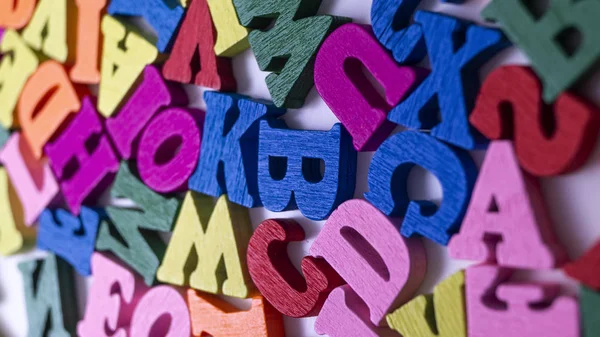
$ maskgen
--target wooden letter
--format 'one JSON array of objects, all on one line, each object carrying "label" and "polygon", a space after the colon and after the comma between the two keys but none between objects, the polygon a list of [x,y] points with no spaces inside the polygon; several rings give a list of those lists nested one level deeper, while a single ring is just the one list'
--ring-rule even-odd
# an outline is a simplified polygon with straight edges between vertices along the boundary
[{"label": "wooden letter", "polygon": [[488,76],[480,91],[476,106],[470,118],[471,124],[489,139],[514,139],[515,150],[521,166],[533,176],[551,176],[572,171],[583,165],[594,148],[600,124],[600,111],[592,104],[574,94],[568,92],[561,94],[553,107],[545,105],[541,97],[542,86],[537,77],[529,68],[520,66],[505,66],[497,69]]},{"label": "wooden letter", "polygon": [[[191,333],[190,312],[185,300],[180,292],[172,287],[162,285],[151,288],[142,298],[137,304],[131,320],[130,336],[141,336],[188,337]],[[168,315],[170,320],[163,320],[164,315]]]},{"label": "wooden letter", "polygon": [[281,219],[263,221],[255,231],[250,240],[248,247],[247,258],[248,268],[253,281],[260,292],[277,310],[287,316],[294,317],[304,317],[317,315],[330,291],[343,283],[340,277],[324,260],[311,257],[304,257],[302,261],[302,274],[300,274],[287,257],[287,243],[297,241],[302,241],[306,238],[302,228],[295,220]]},{"label": "wooden letter", "polygon": [[61,63],[66,63],[69,55],[68,51],[69,49],[67,38],[68,24],[71,24],[77,19],[72,17],[75,9],[73,0],[39,0],[35,11],[31,20],[22,33],[23,38],[34,50],[39,51],[51,58]]},{"label": "wooden letter", "polygon": [[583,256],[576,260],[567,264],[563,267],[564,271],[567,275],[588,287],[596,290],[600,290],[600,276],[598,272],[600,265],[600,240],[589,250],[585,252]]},{"label": "wooden letter", "polygon": [[233,57],[242,52],[250,47],[248,40],[248,30],[239,23],[238,17],[232,0],[207,0],[211,15],[216,31],[217,37],[214,49],[217,56],[229,57]]},{"label": "wooden letter", "polygon": [[[98,110],[106,117],[110,116],[119,106],[121,102],[125,97],[146,65],[150,64],[156,59],[158,52],[152,44],[143,38],[141,34],[137,32],[130,26],[126,26],[110,16],[105,15],[102,20],[102,32],[104,36],[104,40],[101,69],[101,78],[98,96]],[[125,50],[119,47],[124,39]]]},{"label": "wooden letter", "polygon": [[100,39],[100,22],[103,10],[106,5],[107,0],[76,0],[78,14],[77,23],[77,34],[75,63],[70,72],[70,77],[75,83],[96,84],[100,82],[99,62],[101,54],[100,53],[101,48]]},{"label": "wooden letter", "polygon": [[403,238],[391,220],[366,201],[356,199],[345,202],[333,213],[311,246],[310,251],[311,256],[324,258],[355,291],[369,307],[370,319],[375,325],[379,325],[389,311],[408,301],[423,281],[426,270],[426,257],[424,248],[419,238]]},{"label": "wooden letter", "polygon": [[[212,293],[242,298],[250,296],[251,281],[246,268],[246,251],[251,231],[251,226],[247,209],[229,202],[225,195],[221,196],[213,207],[212,197],[200,195],[191,191],[187,193],[164,258],[156,276],[160,281],[177,285],[188,285],[192,288]],[[195,258],[197,262],[195,266],[186,263],[190,257]],[[193,248],[196,256],[191,257]]]},{"label": "wooden letter", "polygon": [[35,227],[25,227],[23,209],[14,188],[10,182],[6,170],[0,167],[0,255],[6,256],[17,253],[23,249],[32,245],[35,241],[37,231]]},{"label": "wooden letter", "polygon": [[403,306],[392,313],[387,315],[387,321],[389,326],[404,336],[417,337],[467,337],[465,298],[465,285],[464,272],[460,271],[453,275],[436,286],[433,295],[422,295],[415,298]]},{"label": "wooden letter", "polygon": [[550,219],[545,209],[538,181],[521,171],[518,165],[512,145],[509,141],[493,141],[489,147],[468,209],[459,234],[453,237],[449,246],[450,254],[453,258],[474,260],[480,262],[494,262],[501,266],[528,269],[547,269],[556,267],[566,260],[566,254],[555,237]]},{"label": "wooden letter", "polygon": [[20,29],[24,27],[28,24],[36,6],[37,0],[12,0],[10,1],[4,1],[0,2],[0,26],[3,27],[13,29]]},{"label": "wooden letter", "polygon": [[582,337],[597,337],[600,333],[600,321],[598,318],[598,314],[600,307],[600,294],[597,292],[584,286],[580,286],[580,308],[583,332]]},{"label": "wooden letter", "polygon": [[208,334],[214,337],[285,337],[283,322],[281,314],[272,307],[267,300],[260,296],[252,298],[252,305],[250,311],[241,311],[223,300],[215,296],[194,291],[193,289],[188,289],[188,303],[190,310],[192,324],[193,336],[198,337],[204,336]]},{"label": "wooden letter", "polygon": [[33,337],[60,336],[76,336],[75,330],[78,316],[74,277],[71,267],[54,255],[50,254],[44,259],[34,260],[20,263],[19,268],[23,278],[28,319],[28,336]]},{"label": "wooden letter", "polygon": [[[174,45],[172,52],[163,69],[163,75],[167,79],[183,83],[190,83],[223,91],[236,91],[237,85],[233,73],[231,59],[216,56],[214,48],[215,44],[214,29],[208,6],[207,0],[194,0],[188,8]],[[199,60],[193,56],[198,55]],[[198,62],[201,64],[192,64]]]}]

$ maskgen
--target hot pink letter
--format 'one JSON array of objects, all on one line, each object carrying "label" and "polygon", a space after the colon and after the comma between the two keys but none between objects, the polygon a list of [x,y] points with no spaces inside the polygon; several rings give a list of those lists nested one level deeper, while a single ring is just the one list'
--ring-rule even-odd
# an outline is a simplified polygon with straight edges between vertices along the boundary
[{"label": "hot pink letter", "polygon": [[[191,330],[190,313],[187,304],[180,292],[171,287],[162,285],[151,288],[138,303],[132,317],[131,324],[130,336],[159,336],[170,337],[191,336]],[[170,316],[171,320],[158,320],[165,314]]]}]

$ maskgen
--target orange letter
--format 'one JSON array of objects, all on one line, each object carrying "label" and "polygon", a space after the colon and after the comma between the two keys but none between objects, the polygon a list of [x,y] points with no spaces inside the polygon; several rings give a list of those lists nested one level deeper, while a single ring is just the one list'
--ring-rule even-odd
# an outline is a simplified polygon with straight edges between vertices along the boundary
[{"label": "orange letter", "polygon": [[92,1],[86,0],[76,0],[78,11],[77,39],[75,64],[71,70],[70,76],[73,81],[78,83],[93,84],[97,84],[100,80],[99,64],[100,50],[100,21],[104,7],[106,6],[106,0],[96,0]]},{"label": "orange letter", "polygon": [[24,27],[29,21],[31,17],[36,4],[36,0],[5,0],[0,2],[0,26],[6,28],[19,29]]}]

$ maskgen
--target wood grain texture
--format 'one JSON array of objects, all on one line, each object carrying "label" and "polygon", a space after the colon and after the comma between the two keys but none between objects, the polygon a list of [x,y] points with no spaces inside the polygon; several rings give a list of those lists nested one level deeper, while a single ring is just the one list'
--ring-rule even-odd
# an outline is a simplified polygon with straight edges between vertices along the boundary
[{"label": "wood grain texture", "polygon": [[192,323],[193,336],[198,337],[204,336],[208,334],[214,337],[285,337],[282,315],[272,307],[267,300],[260,296],[253,297],[250,310],[246,311],[242,311],[216,296],[199,292],[189,289],[187,293]]},{"label": "wood grain texture", "polygon": [[183,88],[177,84],[163,79],[159,69],[154,66],[150,65],[145,67],[141,76],[139,83],[121,109],[117,111],[114,115],[107,119],[106,123],[106,127],[116,148],[123,159],[135,158],[137,151],[137,144],[141,133],[148,123],[157,112],[166,107],[171,106],[188,106],[189,100]]},{"label": "wood grain texture", "polygon": [[158,40],[156,44],[157,49],[162,53],[168,52],[170,48],[172,39],[176,32],[180,22],[184,14],[184,10],[175,0],[111,0],[107,10],[110,15],[118,15],[138,17],[142,17],[153,29],[158,36]]},{"label": "wood grain texture", "polygon": [[[511,0],[505,1],[493,0],[481,12],[482,17],[489,20],[499,21],[503,30],[508,36],[527,56],[543,84],[543,95],[544,101],[551,103],[563,92],[574,84],[578,79],[587,74],[589,69],[595,65],[600,56],[600,37],[597,33],[600,26],[595,13],[600,12],[600,3],[594,0],[570,1],[553,1],[546,4],[546,8],[543,14],[530,10],[529,3],[524,3],[519,0]],[[570,46],[574,39],[578,39],[577,45]]]},{"label": "wood grain texture", "polygon": [[67,262],[82,276],[89,276],[91,273],[91,259],[94,249],[99,225],[104,212],[100,210],[96,210],[82,206],[79,216],[75,216],[66,210],[62,209],[51,210],[47,209],[40,215],[37,246],[40,249],[49,251],[63,259]]},{"label": "wood grain texture", "polygon": [[34,245],[37,231],[36,227],[28,227],[25,225],[23,208],[4,168],[0,168],[0,255],[6,256],[18,253]]},{"label": "wood grain texture", "polygon": [[77,336],[82,337],[127,337],[130,323],[135,308],[147,289],[141,280],[111,257],[95,252],[92,257],[92,282],[88,292],[84,317],[77,325]]},{"label": "wood grain texture", "polygon": [[[353,197],[356,181],[357,154],[352,145],[352,140],[349,134],[338,122],[328,131],[296,130],[288,129],[284,121],[277,120],[260,122],[258,153],[258,187],[260,198],[266,209],[275,212],[299,209],[305,217],[314,220],[322,220],[327,218],[335,208],[343,202]],[[323,172],[320,164],[324,165]]]},{"label": "wood grain texture", "polygon": [[34,12],[37,0],[19,0],[12,2],[4,2],[0,3],[0,26],[10,29],[20,29],[26,26]]},{"label": "wood grain texture", "polygon": [[72,55],[69,55],[69,50],[68,31],[73,31],[69,28],[75,27],[77,20],[75,4],[73,0],[38,0],[35,10],[29,22],[22,32],[23,40],[30,45],[32,49],[40,52],[52,59],[64,64],[72,59]]},{"label": "wood grain texture", "polygon": [[564,272],[570,277],[581,283],[587,287],[597,290],[600,290],[600,276],[597,271],[600,266],[600,242],[599,240],[592,248],[588,250],[580,257],[577,260],[570,262],[563,267]]},{"label": "wood grain texture", "polygon": [[371,322],[379,326],[389,311],[409,301],[417,289],[421,284],[425,276],[427,261],[425,251],[421,240],[417,238],[405,238],[401,236],[395,224],[372,205],[363,200],[356,199],[345,202],[335,210],[311,246],[310,253],[313,257],[323,258],[329,263],[368,306]]},{"label": "wood grain texture", "polygon": [[204,117],[204,111],[191,108],[178,108],[172,107],[161,112],[150,121],[140,137],[140,143],[137,158],[137,168],[143,182],[155,191],[163,193],[182,192],[187,190],[189,178],[195,170],[199,158]]},{"label": "wood grain texture", "polygon": [[79,96],[62,65],[55,61],[50,60],[41,64],[33,75],[29,79],[24,87],[18,102],[18,115],[23,137],[29,145],[36,159],[41,158],[44,146],[71,114],[75,114],[81,107]]},{"label": "wood grain texture", "polygon": [[119,208],[110,206],[106,209],[110,220],[102,222],[95,247],[99,251],[108,251],[114,254],[122,261],[143,277],[145,284],[150,285],[155,283],[156,271],[165,253],[166,245],[157,232],[170,232],[181,205],[181,200],[173,196],[164,196],[153,191],[141,182],[130,170],[125,161],[121,165],[110,193],[113,198],[129,198],[137,205],[136,209]]},{"label": "wood grain texture", "polygon": [[217,56],[228,57],[233,57],[244,51],[250,47],[248,39],[248,29],[242,26],[240,23],[232,0],[207,0],[212,20],[216,30],[216,41],[214,49]]},{"label": "wood grain texture", "polygon": [[254,283],[261,294],[280,312],[287,316],[298,318],[317,315],[331,290],[344,283],[337,273],[323,260],[308,256],[303,258],[301,263],[302,273],[299,273],[290,260],[287,253],[288,243],[306,240],[303,228],[295,221],[290,219],[269,219],[262,222],[254,232],[248,245],[247,257],[248,269]]},{"label": "wood grain texture", "polygon": [[578,303],[575,298],[559,295],[559,284],[534,284],[518,282],[508,282],[513,270],[487,265],[469,267],[466,272],[466,296],[468,331],[468,337],[532,336],[546,336],[550,337],[569,336],[580,336]]},{"label": "wood grain texture", "polygon": [[582,337],[594,337],[600,335],[600,320],[598,320],[598,311],[600,307],[600,294],[594,290],[588,288],[584,286],[580,286],[580,302],[579,306],[581,315],[582,329]]},{"label": "wood grain texture", "polygon": [[92,84],[96,84],[100,82],[100,72],[101,42],[100,23],[103,15],[107,0],[99,0],[95,1],[83,0],[75,0],[78,14],[77,20],[75,53],[73,66],[69,73],[71,80],[77,83]]},{"label": "wood grain texture", "polygon": [[559,266],[567,260],[567,255],[554,234],[553,227],[545,206],[538,181],[522,171],[518,164],[511,141],[493,141],[486,154],[460,233],[453,237],[449,246],[450,256],[457,259],[466,259],[481,262],[495,263],[501,266],[526,269],[550,269]]},{"label": "wood grain texture", "polygon": [[[273,101],[277,107],[298,108],[304,106],[304,101],[314,83],[313,71],[316,54],[325,37],[339,25],[350,21],[350,19],[324,15],[316,15],[321,4],[321,0],[302,1],[298,0],[233,0],[241,25],[253,29],[249,36],[249,41],[259,66],[261,70],[272,73],[266,77],[266,82]],[[273,20],[275,24],[271,27]]]},{"label": "wood grain texture", "polygon": [[[94,99],[87,97],[83,100],[81,109],[56,138],[44,148],[50,164],[59,182],[63,196],[72,213],[78,215],[82,204],[95,204],[97,200],[112,182],[119,166],[118,158],[111,145],[104,128],[103,121],[95,108]],[[77,169],[72,169],[73,162],[77,163]],[[96,142],[94,147],[90,147],[90,142]]]},{"label": "wood grain texture", "polygon": [[[509,45],[501,31],[433,12],[417,11],[414,21],[422,27],[429,57],[433,69],[429,75],[411,95],[389,112],[388,120],[411,129],[431,129],[431,135],[442,140],[465,149],[471,150],[484,143],[484,139],[469,124],[468,117],[474,106],[479,87],[479,69],[494,56]],[[460,44],[454,40],[459,36],[464,43]]]},{"label": "wood grain texture", "polygon": [[465,279],[463,271],[459,271],[441,282],[436,286],[432,295],[422,295],[415,298],[400,308],[391,313],[386,316],[387,323],[393,329],[404,336],[409,337],[467,337],[466,313],[465,298]]},{"label": "wood grain texture", "polygon": [[272,104],[266,101],[252,99],[246,96],[206,91],[203,96],[207,106],[200,157],[196,170],[188,182],[190,190],[215,197],[219,197],[226,192],[230,201],[246,207],[257,207],[262,205],[259,197],[257,179],[258,155],[259,119],[273,119],[284,114],[286,110],[277,108]]},{"label": "wood grain texture", "polygon": [[[188,287],[215,294],[221,294],[241,298],[249,297],[253,286],[246,265],[246,250],[252,229],[247,209],[232,203],[228,201],[226,195],[219,197],[215,205],[211,197],[203,195],[190,191],[186,195],[164,258],[157,272],[157,279],[163,282]],[[197,263],[187,263],[190,259]]]},{"label": "wood grain texture", "polygon": [[76,336],[75,329],[77,322],[77,301],[74,278],[71,267],[55,255],[49,254],[46,258],[21,262],[18,266],[23,278],[23,283],[28,320],[28,331],[27,336],[32,337],[61,336]]},{"label": "wood grain texture", "polygon": [[[381,47],[368,26],[349,23],[338,28],[328,36],[317,54],[314,72],[316,89],[325,102],[352,136],[354,147],[357,151],[375,151],[388,136],[395,126],[387,120],[387,113],[407,95],[428,72],[422,68],[399,66],[383,47]],[[385,98],[381,95],[362,72],[364,66],[385,90]]]},{"label": "wood grain texture", "polygon": [[[468,152],[446,144],[426,134],[413,131],[405,131],[390,137],[379,147],[371,162],[368,180],[370,192],[365,193],[365,198],[385,214],[393,217],[404,216],[401,232],[404,236],[422,235],[442,245],[447,245],[450,238],[459,229],[470,199],[471,194],[477,175],[477,168]],[[411,170],[416,164],[435,175],[440,183],[444,192],[442,201],[439,207],[429,200],[410,200],[407,189],[407,180]]]},{"label": "wood grain texture", "polygon": [[423,60],[427,53],[422,27],[418,24],[411,24],[411,17],[421,2],[421,0],[374,0],[371,9],[371,20],[375,36],[384,47],[392,52],[394,59],[401,64],[415,64]]},{"label": "wood grain texture", "polygon": [[34,73],[38,66],[38,59],[36,55],[26,44],[22,39],[18,32],[10,29],[4,32],[2,40],[0,44],[0,54],[12,54],[12,57],[2,57],[0,61],[0,102],[0,124],[7,128],[17,126],[19,118],[15,118],[16,112],[16,106],[22,91],[29,77]]},{"label": "wood grain texture", "polygon": [[504,66],[493,71],[486,79],[479,94],[475,108],[470,117],[470,123],[489,139],[513,139],[516,153],[521,167],[534,176],[552,176],[572,172],[584,164],[593,150],[600,126],[600,111],[591,103],[572,93],[566,92],[560,95],[553,106],[546,105],[541,98],[542,85],[531,68],[520,66]]},{"label": "wood grain texture", "polygon": [[378,327],[369,320],[369,308],[361,298],[354,292],[350,286],[346,285],[337,288],[332,291],[315,322],[315,332],[320,335],[327,335],[330,337],[400,337],[396,332],[386,327]]},{"label": "wood grain texture", "polygon": [[167,79],[183,83],[188,83],[211,88],[221,91],[236,91],[237,84],[233,73],[231,59],[217,56],[214,49],[216,38],[213,24],[208,5],[206,0],[194,0],[188,8],[180,28],[171,53],[163,68],[163,75]]},{"label": "wood grain texture", "polygon": [[21,137],[20,132],[14,132],[0,152],[0,161],[4,167],[14,187],[23,208],[24,217],[24,221],[27,226],[31,226],[46,207],[53,204],[59,194],[59,187],[50,167],[45,158],[39,160],[35,159],[28,146]]},{"label": "wood grain texture", "polygon": [[[131,320],[130,336],[153,336],[176,337],[189,337],[191,333],[190,313],[186,302],[181,291],[172,287],[161,285],[152,288],[147,292],[144,295],[138,303],[133,313]],[[169,317],[168,321],[165,317]]]},{"label": "wood grain texture", "polygon": [[[101,79],[98,91],[98,110],[103,116],[108,117],[117,109],[130,91],[141,73],[147,65],[153,63],[158,56],[158,52],[152,43],[145,39],[141,33],[132,26],[126,25],[106,14],[101,21],[101,28],[104,39],[102,52],[101,73]],[[121,49],[121,45],[125,45],[125,49]]]}]

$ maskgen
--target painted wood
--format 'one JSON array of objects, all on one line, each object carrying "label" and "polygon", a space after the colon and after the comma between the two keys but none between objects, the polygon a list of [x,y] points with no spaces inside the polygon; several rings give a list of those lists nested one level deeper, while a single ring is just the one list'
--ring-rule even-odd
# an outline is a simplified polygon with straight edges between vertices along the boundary
[{"label": "painted wood", "polygon": [[298,318],[317,315],[331,290],[344,283],[337,273],[322,259],[318,259],[308,256],[303,258],[301,264],[302,274],[297,270],[291,262],[287,254],[288,243],[306,240],[303,228],[295,221],[290,219],[269,219],[262,222],[254,232],[248,244],[247,259],[248,269],[254,283],[262,296],[280,312],[287,316]]},{"label": "painted wood", "polygon": [[[350,135],[340,124],[336,124],[329,131],[289,130],[283,121],[260,121],[258,153],[258,189],[262,204],[270,211],[277,212],[299,209],[305,217],[314,220],[325,220],[336,207],[346,200],[351,199],[355,191],[357,154],[352,145]],[[321,163],[325,168],[321,172]]]},{"label": "painted wood", "polygon": [[18,266],[22,276],[28,320],[28,331],[27,336],[32,337],[59,336],[76,336],[75,329],[77,322],[77,301],[74,276],[71,267],[55,255],[49,254],[46,258],[21,262]]},{"label": "painted wood", "polygon": [[67,33],[71,25],[77,20],[75,14],[75,5],[73,1],[65,0],[38,0],[35,10],[29,22],[22,32],[23,40],[27,42],[33,50],[37,51],[61,63],[66,63],[69,57],[69,49],[67,37]]},{"label": "painted wood", "polygon": [[[226,195],[219,197],[215,205],[211,197],[198,194],[190,191],[186,195],[164,258],[157,272],[157,277],[161,282],[184,286],[214,294],[221,294],[241,298],[249,297],[253,286],[246,265],[246,254],[247,246],[252,230],[250,220],[246,209],[228,201]],[[196,266],[185,263],[191,258],[197,261]]]},{"label": "painted wood", "polygon": [[[0,44],[0,54],[11,54],[13,57],[3,57],[0,61],[0,102],[0,123],[3,127],[8,128],[15,126],[19,123],[16,117],[16,106],[22,91],[28,79],[36,70],[38,66],[38,59],[36,55],[26,44],[22,39],[18,32],[10,29],[4,32],[2,40]],[[0,7],[5,3],[3,1]]]},{"label": "painted wood", "polygon": [[141,76],[139,83],[121,109],[117,111],[114,115],[107,119],[106,123],[106,127],[116,148],[123,159],[127,159],[134,158],[137,153],[136,143],[138,142],[140,134],[155,114],[162,109],[169,106],[186,106],[190,103],[187,95],[181,86],[169,81],[165,81],[162,77],[159,69],[154,66],[150,65],[145,67]]},{"label": "painted wood", "polygon": [[488,265],[470,267],[466,272],[466,298],[468,329],[468,337],[532,336],[580,336],[578,303],[574,298],[559,295],[559,286],[555,284],[531,284],[519,282],[508,282],[513,270]]},{"label": "painted wood", "polygon": [[4,167],[14,187],[23,208],[24,221],[27,226],[31,226],[46,207],[53,204],[59,194],[59,187],[50,167],[45,158],[39,160],[35,159],[29,147],[21,137],[20,132],[14,132],[0,152],[0,161]]},{"label": "painted wood", "polygon": [[[316,54],[319,48],[328,34],[341,24],[350,21],[350,19],[324,15],[316,15],[321,3],[320,0],[301,1],[295,0],[233,0],[241,24],[252,30],[249,36],[249,41],[259,66],[261,70],[272,73],[266,77],[266,82],[273,101],[277,107],[298,108],[304,106],[304,101],[314,83],[313,71]],[[275,24],[271,26],[274,20]]]},{"label": "painted wood", "polygon": [[597,290],[600,290],[600,276],[597,271],[600,266],[600,240],[595,245],[584,253],[584,254],[574,261],[570,262],[563,267],[565,274],[581,283],[587,287]]},{"label": "painted wood", "polygon": [[[145,336],[186,337],[191,335],[190,311],[181,291],[165,285],[161,285],[152,288],[147,292],[137,304],[132,316],[131,321],[130,336]],[[171,318],[168,320],[163,317]]]},{"label": "painted wood", "polygon": [[38,0],[18,0],[13,2],[4,2],[0,3],[0,26],[10,29],[20,29],[26,26],[30,20]]},{"label": "painted wood", "polygon": [[504,66],[493,71],[486,79],[479,94],[475,108],[470,117],[470,123],[489,139],[512,139],[520,166],[533,176],[552,176],[572,172],[584,164],[593,150],[600,126],[600,111],[591,103],[573,93],[567,92],[560,95],[553,106],[546,105],[542,100],[542,84],[530,68],[522,66]]},{"label": "painted wood", "polygon": [[582,327],[582,337],[594,337],[600,335],[600,320],[598,320],[598,310],[600,307],[600,294],[594,290],[588,288],[584,286],[580,286],[580,302],[579,306],[581,315]]},{"label": "painted wood", "polygon": [[209,334],[214,337],[281,337],[285,336],[283,322],[281,314],[272,307],[267,300],[260,296],[253,297],[250,310],[246,311],[240,310],[218,297],[208,294],[199,292],[189,289],[187,293],[192,323],[193,336],[200,337]]},{"label": "painted wood", "polygon": [[[214,48],[216,39],[214,28],[208,5],[206,0],[195,0],[189,6],[170,55],[163,68],[163,76],[167,79],[183,83],[188,83],[211,88],[221,91],[236,91],[237,84],[233,73],[231,59],[216,56]],[[194,57],[197,53],[198,58]],[[201,64],[192,64],[198,62]]]},{"label": "painted wood", "polygon": [[258,155],[259,119],[273,119],[284,114],[286,110],[277,108],[272,103],[236,94],[228,94],[210,91],[206,91],[203,96],[207,106],[204,126],[201,153],[196,170],[189,181],[189,189],[197,192],[215,197],[219,197],[226,192],[230,201],[246,207],[258,207],[262,205],[259,197],[257,177]]},{"label": "painted wood", "polygon": [[[413,131],[406,131],[394,135],[387,139],[379,148],[372,159],[368,178],[369,192],[365,194],[365,198],[385,214],[393,217],[404,216],[401,231],[402,235],[409,237],[416,235],[421,235],[443,245],[447,245],[450,238],[459,229],[466,210],[477,175],[477,168],[468,152],[444,143],[426,134]],[[410,200],[407,189],[407,179],[414,165],[418,165],[436,176],[442,187],[443,193],[443,199],[439,207],[430,200]]]},{"label": "painted wood", "polygon": [[[511,0],[505,1],[493,0],[480,12],[483,18],[499,22],[503,30],[508,36],[527,56],[543,84],[543,95],[544,101],[551,103],[563,92],[573,85],[595,65],[600,56],[600,37],[597,33],[600,25],[595,14],[600,11],[600,3],[594,0],[570,1],[553,1],[546,4],[547,8],[542,15],[529,9],[529,3],[518,0]],[[564,40],[575,38],[573,28],[580,36],[578,45],[572,50]]]},{"label": "painted wood", "polygon": [[[49,163],[58,179],[63,196],[72,213],[78,215],[82,204],[94,204],[101,195],[111,184],[118,169],[119,163],[118,158],[111,145],[104,128],[104,124],[95,107],[94,99],[87,97],[83,100],[81,109],[77,114],[57,137],[45,147],[45,152],[49,159]],[[93,148],[88,145],[94,141],[98,143]],[[77,170],[72,169],[73,162],[77,163]]]},{"label": "painted wood", "polygon": [[71,80],[76,83],[93,84],[98,84],[100,81],[100,71],[101,43],[100,22],[108,0],[99,0],[95,1],[83,0],[75,0],[77,7],[78,19],[77,17],[76,40],[76,47],[74,63],[69,73]]},{"label": "painted wood", "polygon": [[467,332],[465,298],[465,279],[463,271],[459,271],[441,282],[435,288],[433,294],[418,296],[403,306],[386,316],[387,323],[393,329],[404,336],[411,337],[467,337]]},{"label": "painted wood", "polygon": [[[101,79],[98,91],[98,111],[105,117],[111,116],[120,106],[121,102],[125,100],[127,94],[147,65],[153,63],[158,56],[158,52],[151,42],[145,39],[141,33],[131,25],[127,25],[106,14],[101,21],[101,28],[104,39],[102,51],[101,74]],[[125,49],[121,49],[121,45],[125,45]]]},{"label": "painted wood", "polygon": [[156,271],[165,253],[166,245],[160,237],[158,232],[170,232],[181,205],[181,200],[174,196],[164,196],[155,192],[141,182],[131,171],[127,164],[122,162],[111,190],[111,197],[116,198],[126,198],[132,200],[136,205],[136,210],[109,206],[106,210],[110,219],[101,224],[96,245],[96,251],[108,251],[114,254],[122,261],[136,272],[143,277],[145,283],[150,286],[156,282]]},{"label": "painted wood", "polygon": [[379,326],[389,311],[409,301],[417,289],[421,284],[425,276],[427,260],[422,242],[419,238],[403,238],[392,221],[365,200],[354,199],[344,203],[336,209],[324,226],[310,248],[310,254],[315,257],[323,258],[329,263],[368,306],[371,322]]},{"label": "painted wood", "polygon": [[34,245],[37,231],[35,227],[28,227],[25,225],[23,208],[15,191],[14,187],[10,181],[7,172],[4,168],[0,168],[0,255],[6,256],[18,253],[27,249]]},{"label": "painted wood", "polygon": [[29,145],[35,158],[41,158],[44,146],[56,132],[70,115],[77,113],[81,107],[77,91],[70,81],[66,72],[62,65],[55,61],[50,60],[41,64],[25,85],[18,102],[18,116],[23,138]]},{"label": "painted wood", "polygon": [[[325,41],[317,54],[314,73],[316,89],[325,102],[352,136],[354,147],[357,151],[375,151],[389,135],[395,126],[387,120],[387,113],[404,98],[408,95],[427,73],[425,69],[414,67],[399,66],[375,38],[370,27],[351,23],[338,27]],[[364,66],[385,90],[385,98],[380,94],[361,71]]]},{"label": "painted wood", "polygon": [[[495,55],[509,45],[501,31],[437,13],[422,11],[417,11],[414,21],[422,27],[430,61],[432,65],[432,71],[416,90],[406,99],[389,112],[388,119],[407,128],[419,130],[430,129],[432,136],[465,149],[471,150],[484,143],[484,139],[474,131],[468,120],[469,114],[473,109],[479,87],[479,69]],[[456,47],[454,41],[459,35],[464,43]]]},{"label": "painted wood", "polygon": [[204,120],[204,111],[191,108],[173,108],[162,111],[150,121],[140,137],[139,149],[137,157],[137,168],[143,182],[155,191],[163,193],[182,192],[187,190],[189,178],[195,170],[199,158],[202,134],[200,130],[202,129]]},{"label": "painted wood", "polygon": [[234,57],[250,47],[248,40],[248,29],[242,26],[240,23],[232,0],[207,0],[212,20],[216,30],[216,40],[214,50],[217,56],[228,57]]},{"label": "painted wood", "polygon": [[481,262],[495,263],[501,266],[526,269],[550,269],[561,265],[568,257],[556,237],[541,194],[539,182],[522,171],[518,164],[511,141],[493,141],[487,152],[464,220],[460,232],[452,238],[449,247],[450,256],[457,259],[466,259]]}]

